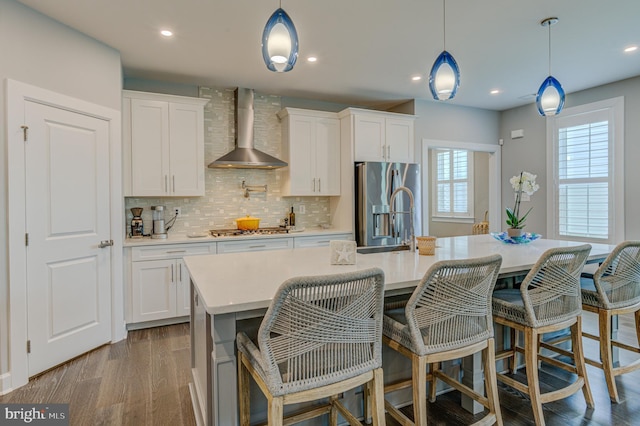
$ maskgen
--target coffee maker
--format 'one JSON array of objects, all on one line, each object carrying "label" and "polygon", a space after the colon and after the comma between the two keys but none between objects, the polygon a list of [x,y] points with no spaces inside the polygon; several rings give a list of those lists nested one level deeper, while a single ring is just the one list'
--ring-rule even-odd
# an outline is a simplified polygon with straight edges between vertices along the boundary
[{"label": "coffee maker", "polygon": [[165,226],[165,221],[164,216],[165,210],[165,206],[153,206],[151,207],[153,214],[153,227],[151,235],[151,239],[167,239],[167,229]]},{"label": "coffee maker", "polygon": [[135,207],[130,209],[133,215],[131,222],[131,238],[142,238],[144,234],[143,223],[141,216],[143,209],[139,207]]}]

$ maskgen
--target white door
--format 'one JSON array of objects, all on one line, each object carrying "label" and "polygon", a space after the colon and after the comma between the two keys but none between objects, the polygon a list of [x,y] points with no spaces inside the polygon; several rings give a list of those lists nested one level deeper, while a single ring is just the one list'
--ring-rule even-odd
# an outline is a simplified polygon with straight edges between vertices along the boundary
[{"label": "white door", "polygon": [[28,139],[25,144],[26,214],[26,230],[28,234],[27,259],[28,338],[31,346],[28,373],[32,376],[110,341],[111,333],[111,247],[99,248],[100,241],[110,241],[110,212],[109,125],[107,121],[49,106],[27,101],[25,105],[25,123],[28,127]]}]

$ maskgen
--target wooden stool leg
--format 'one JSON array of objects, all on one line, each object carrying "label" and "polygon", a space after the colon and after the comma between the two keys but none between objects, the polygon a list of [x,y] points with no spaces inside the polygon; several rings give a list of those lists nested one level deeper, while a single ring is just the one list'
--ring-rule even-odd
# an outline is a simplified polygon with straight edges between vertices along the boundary
[{"label": "wooden stool leg", "polygon": [[237,366],[238,364],[238,393],[239,415],[240,417],[239,422],[240,426],[250,426],[250,398],[249,391],[250,389],[249,374],[244,365],[244,355],[238,350]]},{"label": "wooden stool leg", "polygon": [[431,402],[435,402],[436,398],[437,382],[437,380],[434,374],[435,371],[440,369],[440,363],[432,363],[429,368],[430,372],[429,389],[429,401]]},{"label": "wooden stool leg", "polygon": [[600,351],[602,366],[606,381],[611,401],[615,403],[619,403],[619,397],[615,381],[615,377],[613,371],[613,357],[611,340],[612,324],[612,317],[609,311],[604,309],[599,309],[599,325]]},{"label": "wooden stool leg", "polygon": [[588,379],[584,355],[584,350],[582,340],[582,317],[578,316],[575,324],[571,326],[572,349],[573,351],[574,361],[576,368],[577,375],[583,379],[584,383],[582,389],[588,408],[593,408],[595,406]]},{"label": "wooden stool leg", "polygon": [[516,349],[518,343],[518,338],[519,334],[516,328],[510,327],[510,331],[511,345],[512,354],[509,360],[509,366],[512,374],[516,374],[518,367],[518,353]]},{"label": "wooden stool leg", "polygon": [[330,398],[331,405],[330,412],[330,423],[329,421],[330,426],[337,426],[338,424],[338,410],[335,405],[335,403],[338,399],[338,397],[337,396],[333,396],[331,397]]},{"label": "wooden stool leg", "polygon": [[268,426],[283,426],[283,397],[276,397],[268,396]]},{"label": "wooden stool leg", "polygon": [[372,417],[372,397],[373,399],[375,389],[373,388],[374,384],[373,382],[369,382],[364,385],[363,402],[363,412],[364,420],[366,424],[370,424]]},{"label": "wooden stool leg", "polygon": [[483,350],[485,374],[484,378],[487,397],[490,408],[489,409],[490,412],[495,414],[496,418],[496,424],[499,426],[503,425],[498,395],[496,366],[495,363],[495,343],[493,337],[487,340],[487,347]]},{"label": "wooden stool leg", "polygon": [[527,380],[527,384],[533,412],[536,425],[540,426],[544,426],[545,424],[544,416],[540,399],[540,386],[538,374],[538,355],[537,351],[538,345],[538,335],[535,330],[529,327],[526,327],[524,332],[525,338],[525,360]]},{"label": "wooden stool leg", "polygon": [[413,395],[414,422],[416,426],[427,426],[426,393],[426,382],[425,380],[427,371],[426,361],[421,357],[416,355],[412,355],[412,373]]},{"label": "wooden stool leg", "polygon": [[384,380],[382,367],[373,371],[373,379],[370,386],[371,396],[370,402],[373,426],[385,426],[384,391]]}]

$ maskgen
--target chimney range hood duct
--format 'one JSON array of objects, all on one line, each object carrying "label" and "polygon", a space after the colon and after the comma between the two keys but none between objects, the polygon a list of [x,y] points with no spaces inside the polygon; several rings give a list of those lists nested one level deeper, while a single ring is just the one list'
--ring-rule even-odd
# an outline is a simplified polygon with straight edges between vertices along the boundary
[{"label": "chimney range hood duct", "polygon": [[254,98],[253,89],[236,88],[235,93],[235,149],[219,158],[208,165],[209,168],[239,168],[270,169],[288,166],[287,163],[254,148],[254,134],[253,130],[254,118],[253,102]]}]

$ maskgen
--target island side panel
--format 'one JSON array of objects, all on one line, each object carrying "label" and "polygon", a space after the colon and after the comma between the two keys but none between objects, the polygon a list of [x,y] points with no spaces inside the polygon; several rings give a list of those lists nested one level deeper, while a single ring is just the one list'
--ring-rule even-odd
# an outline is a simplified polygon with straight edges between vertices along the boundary
[{"label": "island side panel", "polygon": [[213,425],[220,426],[238,424],[238,413],[237,364],[235,351],[236,329],[236,313],[230,313],[211,316],[211,326],[213,345],[213,350],[211,354],[211,369]]},{"label": "island side panel", "polygon": [[190,388],[195,417],[198,425],[204,424],[208,425],[212,424],[212,412],[211,408],[212,394],[211,365],[210,361],[213,347],[213,341],[211,337],[211,321],[210,316],[206,311],[205,307],[195,285],[191,281],[191,358],[192,376],[193,382]]}]

